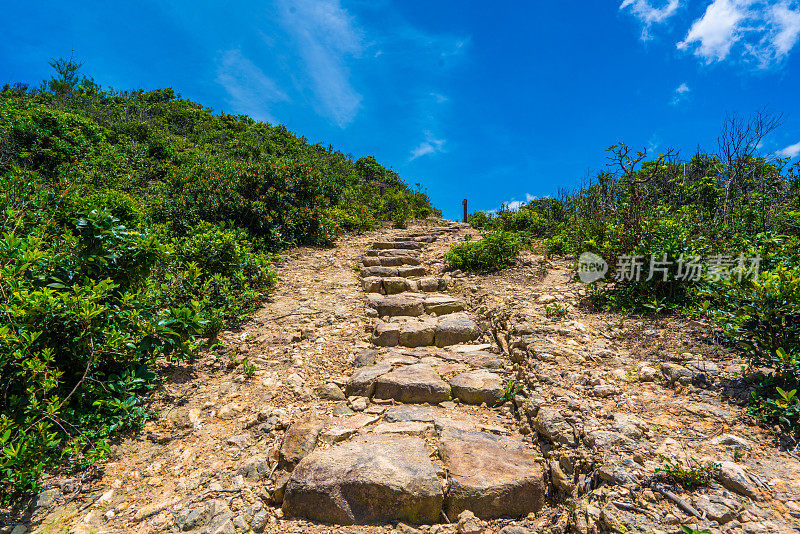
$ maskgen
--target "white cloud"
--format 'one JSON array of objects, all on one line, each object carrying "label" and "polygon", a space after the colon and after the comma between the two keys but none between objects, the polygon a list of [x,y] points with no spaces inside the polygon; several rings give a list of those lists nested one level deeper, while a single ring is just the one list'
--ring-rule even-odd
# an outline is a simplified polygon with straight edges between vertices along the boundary
[{"label": "white cloud", "polygon": [[783,158],[792,158],[797,157],[800,153],[800,142],[790,145],[779,150],[776,153],[777,156]]},{"label": "white cloud", "polygon": [[676,44],[680,50],[692,50],[693,54],[708,63],[725,60],[731,55],[737,44],[741,42],[742,55],[746,61],[755,60],[759,68],[766,68],[783,60],[797,42],[800,35],[800,7],[796,0],[713,0],[701,17],[694,21],[684,39]]},{"label": "white cloud", "polygon": [[691,90],[688,85],[684,82],[679,85],[675,90],[671,101],[671,105],[678,105],[689,97]]},{"label": "white cloud", "polygon": [[671,17],[672,17],[681,5],[680,0],[668,0],[665,5],[658,7],[653,6],[649,0],[624,0],[619,7],[620,10],[629,9],[631,13],[639,19],[643,25],[641,39],[645,41],[652,38],[650,31],[652,25],[664,23]]},{"label": "white cloud", "polygon": [[703,16],[695,21],[692,25],[683,41],[679,42],[676,47],[684,51],[694,44],[698,45],[694,52],[698,56],[703,58],[708,62],[723,60],[727,57],[734,43],[741,38],[743,29],[739,26],[748,18],[749,6],[753,0],[714,0],[707,8]]},{"label": "white cloud", "polygon": [[433,92],[429,94],[435,99],[437,103],[443,103],[449,101],[448,97],[439,93],[437,93]]},{"label": "white cloud", "polygon": [[221,60],[217,72],[216,81],[224,87],[229,96],[229,102],[237,112],[250,114],[258,119],[267,121],[275,125],[278,121],[271,114],[267,104],[282,101],[288,101],[288,96],[278,88],[274,81],[265,74],[260,68],[247,58],[238,50],[228,50],[222,54]]},{"label": "white cloud", "polygon": [[526,193],[524,201],[520,200],[516,200],[512,199],[511,201],[504,203],[510,211],[516,211],[528,203],[538,198],[530,193]]},{"label": "white cloud", "polygon": [[433,154],[443,152],[446,141],[445,139],[438,139],[429,131],[425,131],[426,140],[411,151],[410,161],[425,155]]},{"label": "white cloud", "polygon": [[339,0],[277,0],[281,23],[288,33],[295,41],[312,82],[314,92],[323,113],[335,122],[341,127],[347,126],[355,117],[360,107],[362,97],[352,86],[349,79],[349,73],[346,63],[347,58],[359,56],[363,49],[362,32],[353,19],[341,6]]}]

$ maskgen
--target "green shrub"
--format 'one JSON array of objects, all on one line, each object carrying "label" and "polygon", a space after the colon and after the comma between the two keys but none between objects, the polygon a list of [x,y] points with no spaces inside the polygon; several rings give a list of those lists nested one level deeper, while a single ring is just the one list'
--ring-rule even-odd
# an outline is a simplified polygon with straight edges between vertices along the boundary
[{"label": "green shrub", "polygon": [[470,241],[454,246],[446,253],[444,258],[449,270],[457,269],[481,273],[496,271],[510,266],[514,264],[523,245],[523,240],[515,234],[503,232],[495,232],[487,235],[477,241]]}]

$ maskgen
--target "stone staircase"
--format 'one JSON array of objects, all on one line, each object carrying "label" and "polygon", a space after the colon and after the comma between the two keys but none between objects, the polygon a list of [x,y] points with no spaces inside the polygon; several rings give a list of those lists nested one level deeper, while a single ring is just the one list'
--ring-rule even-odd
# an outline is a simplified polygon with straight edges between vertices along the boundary
[{"label": "stone staircase", "polygon": [[420,253],[440,236],[460,228],[451,223],[417,232],[406,232],[385,241],[376,241],[362,259],[361,271],[368,315],[376,319],[371,339],[376,348],[361,355],[344,387],[348,403],[330,420],[297,420],[287,430],[280,453],[282,468],[287,471],[282,507],[284,515],[335,524],[360,524],[402,521],[417,524],[446,523],[468,510],[483,519],[526,516],[544,505],[545,479],[538,452],[519,433],[514,414],[522,399],[504,399],[504,382],[511,377],[511,364],[501,356],[487,351],[491,345],[468,344],[480,338],[480,328],[468,315],[464,301],[447,294],[445,280],[430,273]]}]

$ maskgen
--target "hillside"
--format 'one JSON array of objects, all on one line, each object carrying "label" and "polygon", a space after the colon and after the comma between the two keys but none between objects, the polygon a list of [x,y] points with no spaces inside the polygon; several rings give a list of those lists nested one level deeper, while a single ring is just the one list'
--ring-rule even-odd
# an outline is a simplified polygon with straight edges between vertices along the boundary
[{"label": "hillside", "polygon": [[6,499],[35,488],[38,475],[51,469],[80,469],[108,451],[105,439],[122,430],[137,426],[155,415],[143,399],[160,382],[153,365],[158,358],[176,362],[194,359],[199,342],[244,319],[275,284],[277,253],[293,246],[331,245],[342,232],[371,230],[387,220],[402,228],[408,220],[435,213],[424,193],[407,188],[398,175],[367,156],[356,160],[329,147],[311,143],[281,127],[258,122],[246,116],[216,113],[167,89],[148,91],[103,91],[90,78],[79,79],[76,63],[53,62],[60,74],[38,88],[4,86],[0,94],[0,216],[3,228],[0,253],[3,322],[0,328],[0,371],[4,382],[0,396],[0,470],[4,473],[0,489]]}]

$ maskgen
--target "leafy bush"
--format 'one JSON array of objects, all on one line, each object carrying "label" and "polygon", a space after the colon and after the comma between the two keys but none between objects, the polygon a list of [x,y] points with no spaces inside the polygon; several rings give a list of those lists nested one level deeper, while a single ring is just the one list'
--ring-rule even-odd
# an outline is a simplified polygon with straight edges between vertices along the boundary
[{"label": "leafy bush", "polygon": [[[3,381],[0,399],[0,501],[34,489],[42,471],[81,467],[106,452],[105,439],[121,429],[136,427],[151,416],[141,399],[158,383],[155,361],[193,358],[199,336],[214,338],[221,329],[245,318],[274,283],[273,253],[296,245],[329,245],[341,232],[374,228],[387,220],[403,226],[411,219],[436,213],[423,192],[410,189],[396,174],[368,156],[356,161],[330,147],[310,144],[281,126],[272,126],[244,116],[217,114],[168,90],[107,92],[79,73],[80,63],[70,60],[53,60],[58,76],[38,89],[7,85],[0,90],[0,289],[0,370]],[[244,371],[251,375],[255,367],[244,362]]]},{"label": "leafy bush", "polygon": [[496,232],[487,235],[477,241],[468,241],[452,247],[445,255],[444,259],[447,264],[448,269],[453,270],[457,269],[482,273],[496,271],[510,266],[514,264],[523,245],[522,239],[515,234],[504,232]]}]

